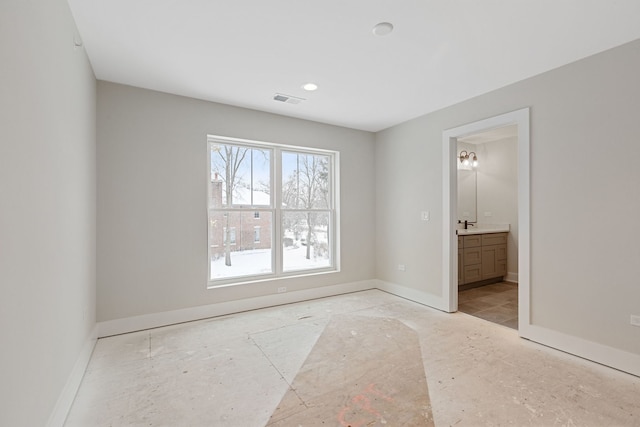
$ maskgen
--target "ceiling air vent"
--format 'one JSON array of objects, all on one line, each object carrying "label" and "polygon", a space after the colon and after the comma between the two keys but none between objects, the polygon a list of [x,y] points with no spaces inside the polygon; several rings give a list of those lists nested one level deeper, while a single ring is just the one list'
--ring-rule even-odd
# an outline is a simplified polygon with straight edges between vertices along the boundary
[{"label": "ceiling air vent", "polygon": [[273,98],[276,101],[292,104],[298,104],[305,100],[304,98],[301,98],[293,96],[276,93]]}]

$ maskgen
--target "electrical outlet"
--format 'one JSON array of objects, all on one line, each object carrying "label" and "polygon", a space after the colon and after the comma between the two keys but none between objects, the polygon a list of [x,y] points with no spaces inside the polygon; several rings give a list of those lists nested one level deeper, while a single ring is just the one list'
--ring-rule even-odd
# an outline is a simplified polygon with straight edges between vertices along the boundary
[{"label": "electrical outlet", "polygon": [[406,269],[404,264],[399,264],[397,268],[398,268],[399,271],[405,271]]},{"label": "electrical outlet", "polygon": [[640,315],[631,315],[630,318],[630,324],[634,326],[640,326]]},{"label": "electrical outlet", "polygon": [[485,213],[484,211],[484,216],[487,217],[492,217],[492,212],[488,211],[486,211]]},{"label": "electrical outlet", "polygon": [[285,287],[278,287],[277,290],[278,293],[283,293],[287,292],[287,288]]}]

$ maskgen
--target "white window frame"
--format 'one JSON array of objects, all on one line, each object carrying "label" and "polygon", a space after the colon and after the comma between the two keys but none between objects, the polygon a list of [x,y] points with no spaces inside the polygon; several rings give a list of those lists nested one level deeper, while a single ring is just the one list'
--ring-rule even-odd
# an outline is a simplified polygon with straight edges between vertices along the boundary
[{"label": "white window frame", "polygon": [[[340,253],[339,176],[339,151],[281,144],[213,135],[207,135],[207,201],[209,200],[211,178],[211,145],[216,144],[227,144],[244,146],[251,148],[271,150],[270,160],[271,176],[270,182],[271,200],[271,206],[252,206],[237,208],[224,208],[230,212],[241,212],[249,210],[264,212],[271,212],[272,224],[271,231],[272,273],[242,276],[220,279],[211,279],[211,244],[209,240],[211,222],[209,216],[209,207],[207,202],[207,246],[208,271],[207,288],[211,289],[222,286],[237,285],[288,277],[295,277],[340,272]],[[331,206],[325,210],[330,212],[329,237],[330,241],[328,250],[331,263],[326,267],[305,269],[283,272],[283,254],[282,213],[285,209],[282,205],[281,197],[282,185],[282,151],[305,154],[326,156],[330,157],[329,174],[331,196],[329,201]]]}]

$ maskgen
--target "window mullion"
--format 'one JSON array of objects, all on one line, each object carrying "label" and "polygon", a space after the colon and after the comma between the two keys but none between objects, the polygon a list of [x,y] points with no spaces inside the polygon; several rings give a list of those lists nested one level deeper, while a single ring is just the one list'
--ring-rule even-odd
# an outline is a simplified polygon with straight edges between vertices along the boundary
[{"label": "window mullion", "polygon": [[272,196],[274,225],[273,223],[272,227],[274,235],[272,239],[273,245],[272,245],[274,265],[274,271],[276,275],[281,275],[283,270],[283,260],[282,227],[282,215],[281,211],[282,203],[282,194],[281,196],[282,184],[281,157],[281,150],[274,148],[272,158],[272,180],[271,185],[273,197]]}]

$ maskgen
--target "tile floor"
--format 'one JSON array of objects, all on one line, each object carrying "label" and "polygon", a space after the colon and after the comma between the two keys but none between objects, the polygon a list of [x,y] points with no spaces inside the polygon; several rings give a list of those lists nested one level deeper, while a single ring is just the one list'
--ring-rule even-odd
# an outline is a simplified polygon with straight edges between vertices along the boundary
[{"label": "tile floor", "polygon": [[488,285],[459,292],[458,298],[459,300],[459,311],[499,324],[515,329],[518,329],[518,284],[510,282],[501,282],[494,284]]},{"label": "tile floor", "polygon": [[[105,338],[99,340],[66,423],[66,427],[111,426],[264,426],[272,422],[272,415],[278,414],[278,426],[355,426],[362,422],[372,426],[425,426],[498,426],[636,426],[640,425],[640,378],[571,356],[519,338],[516,331],[461,313],[447,314],[376,290],[372,290]],[[363,394],[353,395],[351,390],[344,391],[336,403],[335,389],[340,389],[344,360],[356,359],[365,375],[371,369],[391,372],[400,366],[393,358],[406,354],[408,361],[419,355],[421,372],[405,382],[417,384],[423,394],[424,420],[403,421],[400,413],[393,413],[393,404],[382,407],[378,404],[401,386],[388,387],[383,380],[371,387],[371,379],[363,378],[359,385]],[[288,401],[286,395],[298,400],[298,406],[304,410],[320,405],[330,409],[301,419],[289,418],[276,410]],[[368,322],[368,332],[381,330],[380,321],[396,326],[381,334],[365,334],[361,353],[357,344],[348,352],[342,340],[360,335]],[[370,348],[385,347],[374,340],[400,342],[392,353],[370,354]],[[400,341],[400,329],[408,329],[415,337],[409,341]],[[365,417],[374,414],[371,423]],[[375,403],[371,393],[380,398]]]}]

